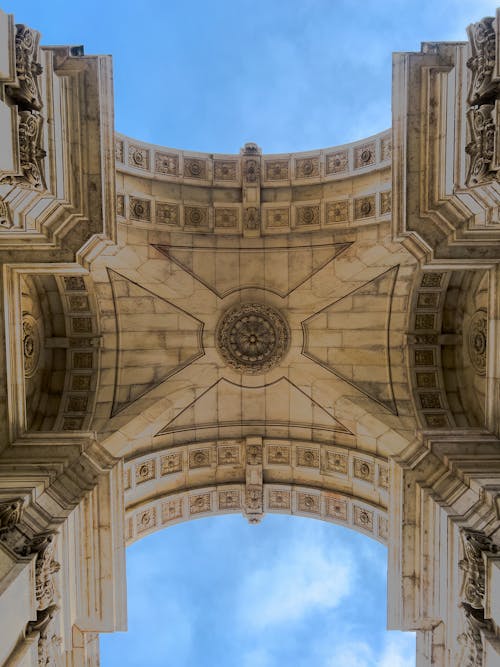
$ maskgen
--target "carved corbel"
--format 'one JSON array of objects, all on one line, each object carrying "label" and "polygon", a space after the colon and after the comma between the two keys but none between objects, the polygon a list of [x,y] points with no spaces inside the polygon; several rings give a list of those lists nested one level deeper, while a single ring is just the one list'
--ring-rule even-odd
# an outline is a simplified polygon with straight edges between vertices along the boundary
[{"label": "carved corbel", "polygon": [[468,102],[471,106],[479,104],[496,93],[497,85],[493,80],[493,74],[495,65],[496,37],[494,26],[494,17],[486,17],[477,23],[470,25],[467,30],[470,42],[471,56],[466,63],[471,72],[471,77],[468,96]]},{"label": "carved corbel", "polygon": [[24,506],[24,500],[21,498],[17,498],[8,501],[0,503],[0,539],[7,533],[11,531],[21,522]]},{"label": "carved corbel", "polygon": [[22,24],[16,24],[15,50],[16,58],[16,75],[17,81],[15,85],[8,86],[6,91],[13,101],[24,109],[39,110],[43,107],[38,82],[38,77],[42,73],[43,69],[37,58],[38,48],[40,37],[40,33]]}]

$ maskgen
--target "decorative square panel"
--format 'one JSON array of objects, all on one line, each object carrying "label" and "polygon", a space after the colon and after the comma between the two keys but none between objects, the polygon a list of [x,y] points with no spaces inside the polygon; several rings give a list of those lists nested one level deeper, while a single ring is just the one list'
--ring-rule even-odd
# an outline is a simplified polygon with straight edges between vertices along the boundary
[{"label": "decorative square panel", "polygon": [[216,207],[215,210],[215,225],[216,229],[231,229],[236,230],[239,226],[239,209],[235,207],[228,208]]},{"label": "decorative square panel", "polygon": [[150,459],[135,466],[135,478],[136,484],[140,484],[151,480],[155,478],[156,472],[156,467],[154,459]]},{"label": "decorative square panel", "polygon": [[206,467],[210,466],[210,448],[204,448],[202,449],[197,449],[189,451],[189,468],[194,469],[199,468]]},{"label": "decorative square panel", "polygon": [[73,374],[71,377],[71,390],[76,391],[85,391],[90,390],[92,377],[90,374],[86,375],[80,374]]},{"label": "decorative square panel", "polygon": [[319,177],[320,173],[320,166],[319,157],[309,157],[305,158],[297,158],[295,161],[295,178],[300,179],[312,178]]},{"label": "decorative square panel", "polygon": [[348,154],[347,151],[337,151],[339,152],[330,153],[326,155],[326,175],[341,173],[347,171],[349,168]]},{"label": "decorative square panel", "polygon": [[190,158],[184,157],[184,177],[194,179],[207,180],[208,169],[207,165],[207,161],[203,159],[194,158]]},{"label": "decorative square panel", "polygon": [[63,421],[62,430],[65,431],[77,431],[83,429],[84,417],[64,417]]},{"label": "decorative square panel", "polygon": [[443,414],[424,414],[425,420],[428,427],[435,428],[446,428],[450,426],[448,418],[446,414],[442,413]]},{"label": "decorative square panel", "polygon": [[130,145],[128,155],[128,164],[133,167],[146,170],[149,170],[150,162],[149,150],[139,146],[134,145]]},{"label": "decorative square panel", "polygon": [[325,505],[325,512],[326,516],[338,520],[343,521],[347,521],[348,513],[348,504],[346,499],[335,495],[327,495]]},{"label": "decorative square panel", "polygon": [[417,308],[438,308],[440,294],[439,292],[419,292],[417,299]]},{"label": "decorative square panel", "polygon": [[326,471],[334,473],[338,473],[344,475],[348,475],[348,458],[347,454],[333,450],[326,450],[324,462]]},{"label": "decorative square panel", "polygon": [[421,287],[440,287],[443,276],[443,273],[435,273],[427,272],[422,275]]},{"label": "decorative square panel", "polygon": [[437,377],[436,373],[432,372],[416,372],[416,381],[417,387],[422,388],[426,388],[437,387]]},{"label": "decorative square panel", "polygon": [[90,307],[88,297],[84,295],[73,295],[68,297],[68,303],[70,311],[82,312],[89,311]]},{"label": "decorative square panel", "polygon": [[415,366],[435,366],[434,350],[432,349],[415,349]]},{"label": "decorative square panel", "polygon": [[375,216],[376,211],[375,206],[375,195],[354,199],[354,218],[357,220]]},{"label": "decorative square panel", "polygon": [[369,166],[375,164],[376,146],[374,142],[369,143],[361,145],[354,148],[354,168],[361,168]]},{"label": "decorative square panel", "polygon": [[186,206],[184,208],[184,226],[195,229],[199,228],[202,229],[208,229],[209,225],[209,212],[208,207]]},{"label": "decorative square panel", "polygon": [[172,452],[161,457],[160,460],[160,472],[161,476],[181,472],[183,467],[183,454],[180,450],[176,452]]},{"label": "decorative square panel", "polygon": [[161,202],[156,202],[155,208],[156,212],[156,222],[173,226],[180,226],[179,210],[179,206],[177,204],[173,204]]},{"label": "decorative square panel", "polygon": [[297,505],[299,511],[304,512],[316,514],[320,514],[320,496],[316,494],[304,492],[298,492],[297,495],[298,502]]},{"label": "decorative square panel", "polygon": [[269,181],[274,181],[287,180],[289,177],[289,160],[273,160],[265,161],[265,179]]},{"label": "decorative square panel", "polygon": [[237,510],[241,509],[241,493],[239,489],[228,489],[218,491],[218,505],[220,510]]},{"label": "decorative square panel", "polygon": [[161,520],[162,524],[167,524],[170,522],[178,520],[182,518],[183,514],[183,497],[177,497],[164,501],[161,505]]},{"label": "decorative square panel", "polygon": [[86,291],[86,287],[85,282],[83,277],[79,276],[66,276],[63,278],[66,291]]},{"label": "decorative square panel", "polygon": [[435,315],[430,313],[416,314],[415,319],[415,329],[420,330],[431,330],[435,328]]},{"label": "decorative square panel", "polygon": [[211,492],[201,493],[202,494],[191,495],[189,499],[189,510],[191,515],[201,513],[207,512],[211,511]]},{"label": "decorative square panel", "polygon": [[91,369],[93,366],[93,354],[90,352],[73,352],[73,367],[76,369]]},{"label": "decorative square panel", "polygon": [[375,472],[375,468],[374,464],[363,459],[360,459],[355,457],[353,461],[353,473],[356,478],[372,483],[374,482]]},{"label": "decorative square panel", "polygon": [[236,181],[238,176],[237,167],[238,163],[234,160],[224,160],[214,159],[214,180],[221,181]]},{"label": "decorative square panel", "polygon": [[179,155],[171,153],[155,152],[155,172],[157,173],[175,177],[179,175]]},{"label": "decorative square panel", "polygon": [[298,446],[296,450],[297,461],[297,465],[305,467],[319,468],[319,449],[315,448],[307,448]]},{"label": "decorative square panel", "polygon": [[285,228],[289,227],[290,221],[290,212],[288,207],[284,208],[274,208],[265,210],[266,220],[266,228]]},{"label": "decorative square panel", "polygon": [[92,333],[92,318],[76,317],[70,318],[71,325],[71,329],[72,333]]},{"label": "decorative square panel", "polygon": [[77,413],[82,412],[86,412],[88,405],[88,395],[70,395],[68,398],[66,408],[66,412],[75,412]]},{"label": "decorative square panel", "polygon": [[135,197],[129,197],[129,215],[130,219],[141,221],[151,221],[151,200],[143,199]]},{"label": "decorative square panel", "polygon": [[291,491],[284,489],[270,489],[268,497],[269,509],[287,511],[291,511]]},{"label": "decorative square panel", "polygon": [[290,447],[285,445],[277,444],[269,444],[267,447],[267,460],[268,464],[290,465],[291,458]]},{"label": "decorative square panel", "polygon": [[296,227],[319,226],[321,220],[320,209],[320,205],[313,205],[311,206],[297,206],[295,210],[295,221]]},{"label": "decorative square panel", "polygon": [[328,202],[326,205],[326,224],[334,224],[345,223],[349,221],[349,204],[348,200],[341,200],[339,201]]},{"label": "decorative square panel", "polygon": [[419,397],[422,409],[442,409],[441,397],[439,392],[427,392],[425,393],[420,393]]},{"label": "decorative square panel", "polygon": [[354,524],[368,531],[373,532],[374,526],[374,515],[373,511],[368,510],[364,508],[354,505],[353,510],[353,520]]},{"label": "decorative square panel", "polygon": [[136,517],[136,521],[137,533],[140,534],[149,530],[156,527],[156,509],[157,508],[153,507],[139,512]]},{"label": "decorative square panel", "polygon": [[235,445],[219,445],[217,450],[218,464],[221,465],[235,465],[240,464],[240,450],[239,446]]}]

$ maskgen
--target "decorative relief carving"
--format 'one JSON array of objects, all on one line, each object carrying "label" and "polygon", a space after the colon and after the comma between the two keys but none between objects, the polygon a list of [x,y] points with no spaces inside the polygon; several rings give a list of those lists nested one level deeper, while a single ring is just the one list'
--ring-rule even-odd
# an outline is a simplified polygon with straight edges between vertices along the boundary
[{"label": "decorative relief carving", "polygon": [[161,504],[161,521],[163,525],[168,523],[182,518],[183,514],[183,501],[182,497],[177,497],[166,501]]},{"label": "decorative relief carving", "polygon": [[262,511],[262,501],[263,503],[262,494],[262,486],[257,484],[247,484],[246,489],[246,509],[250,511]]},{"label": "decorative relief carving", "polygon": [[368,531],[373,532],[374,514],[372,511],[363,508],[356,505],[354,505],[353,510],[353,518],[354,524]]},{"label": "decorative relief carving", "polygon": [[260,161],[256,159],[247,159],[244,163],[244,179],[245,183],[250,184],[255,184],[259,181],[260,177]]},{"label": "decorative relief carving", "polygon": [[288,446],[277,444],[269,444],[267,448],[267,460],[268,464],[290,465],[291,459],[290,447]]},{"label": "decorative relief carving", "polygon": [[306,492],[298,492],[297,496],[298,504],[298,511],[315,514],[320,514],[320,495]]},{"label": "decorative relief carving", "polygon": [[476,185],[492,179],[495,175],[492,169],[495,158],[495,140],[496,128],[494,118],[495,104],[485,104],[478,107],[471,108],[467,113],[467,123],[470,139],[466,146],[465,150],[469,156],[469,167],[466,179],[467,185]]},{"label": "decorative relief carving", "polygon": [[471,74],[468,96],[468,104],[475,105],[495,93],[496,84],[492,80],[495,63],[496,41],[493,17],[487,17],[479,22],[469,26],[467,30],[470,42],[471,50],[471,56],[467,62],[467,66],[470,70]]},{"label": "decorative relief carving", "polygon": [[237,510],[241,509],[241,494],[239,489],[230,489],[228,490],[222,490],[218,492],[218,504],[220,510]]},{"label": "decorative relief carving", "polygon": [[124,144],[123,140],[115,139],[115,160],[118,162],[123,163],[124,161]]},{"label": "decorative relief carving", "polygon": [[297,158],[295,161],[295,178],[300,179],[320,177],[320,168],[319,157],[311,157],[309,158]]},{"label": "decorative relief carving", "polygon": [[214,159],[214,179],[218,181],[237,181],[237,167],[238,163],[234,160],[220,160]]},{"label": "decorative relief carving", "polygon": [[298,206],[296,209],[296,226],[299,227],[315,225],[317,226],[320,225],[320,205],[315,205],[313,206]]},{"label": "decorative relief carving", "polygon": [[347,171],[349,167],[348,155],[347,151],[341,151],[333,153],[326,155],[326,175],[341,173]]},{"label": "decorative relief carving", "polygon": [[373,464],[365,460],[357,458],[354,458],[354,466],[353,473],[356,478],[372,483],[374,482],[375,472],[375,468]]},{"label": "decorative relief carving", "polygon": [[356,220],[374,216],[376,211],[375,208],[375,196],[368,196],[366,197],[358,198],[354,200],[354,217]]},{"label": "decorative relief carving", "polygon": [[375,163],[375,152],[376,148],[375,143],[370,143],[359,146],[354,149],[354,168],[360,168],[369,166]]},{"label": "decorative relief carving", "polygon": [[326,450],[325,455],[325,467],[326,471],[346,475],[348,474],[348,455],[337,451]]},{"label": "decorative relief carving", "polygon": [[89,397],[86,395],[69,395],[68,400],[66,406],[66,412],[71,413],[81,413],[86,412],[88,404]]},{"label": "decorative relief carving", "polygon": [[233,369],[250,374],[260,374],[266,372],[281,362],[288,349],[290,341],[290,333],[288,325],[282,315],[275,309],[267,305],[255,303],[245,303],[232,308],[224,313],[217,326],[216,335],[216,345],[219,352],[227,364]]},{"label": "decorative relief carving", "polygon": [[183,457],[182,452],[174,452],[165,455],[161,457],[160,462],[160,475],[163,476],[174,473],[182,471],[183,465]]},{"label": "decorative relief carving", "polygon": [[255,207],[247,207],[244,212],[244,228],[247,230],[256,230],[260,228],[260,210]]},{"label": "decorative relief carving", "polygon": [[74,352],[73,355],[73,367],[76,369],[93,369],[93,353],[89,352]]},{"label": "decorative relief carving", "polygon": [[463,611],[465,624],[465,631],[459,638],[464,645],[466,651],[461,664],[465,667],[483,667],[483,645],[482,632],[492,632],[493,628],[492,622],[485,618],[485,558],[487,554],[497,554],[499,550],[489,537],[481,532],[464,529],[460,532],[464,557],[459,563],[459,567],[464,572],[461,591],[462,601],[461,606]]},{"label": "decorative relief carving", "polygon": [[334,495],[326,496],[325,510],[326,516],[334,519],[343,521],[347,521],[348,515],[348,507],[347,502],[344,498]]},{"label": "decorative relief carving", "polygon": [[435,366],[434,349],[415,349],[414,353],[415,357],[415,366]]},{"label": "decorative relief carving", "polygon": [[286,159],[279,160],[271,160],[265,161],[265,179],[269,181],[274,181],[287,180],[289,177],[289,161]]},{"label": "decorative relief carving", "polygon": [[178,155],[169,153],[155,152],[155,172],[160,174],[164,174],[170,176],[175,176],[175,177],[179,175],[179,159]]},{"label": "decorative relief carving", "polygon": [[253,444],[249,443],[251,444],[247,444],[246,451],[246,461],[247,465],[256,465],[260,466],[263,462],[262,444]]},{"label": "decorative relief carving", "polygon": [[12,217],[8,203],[4,201],[0,197],[0,228],[5,229],[10,229],[13,225]]},{"label": "decorative relief carving", "polygon": [[156,472],[155,459],[150,459],[139,464],[135,468],[135,478],[136,484],[140,484],[146,482],[155,478]]},{"label": "decorative relief carving", "polygon": [[269,492],[269,509],[291,511],[291,495],[290,491],[283,489],[271,489]]},{"label": "decorative relief carving", "polygon": [[71,379],[71,390],[76,391],[87,391],[91,389],[92,380],[92,376],[90,375],[72,374]]},{"label": "decorative relief carving", "polygon": [[71,333],[92,333],[92,318],[75,317],[70,318],[71,326]]},{"label": "decorative relief carving", "polygon": [[429,314],[416,314],[415,319],[415,330],[431,330],[435,328],[435,314]]},{"label": "decorative relief carving", "polygon": [[424,417],[425,417],[426,425],[432,428],[447,428],[450,424],[448,418],[446,414],[425,414]]},{"label": "decorative relief carving", "polygon": [[191,515],[196,514],[207,512],[211,511],[211,492],[202,493],[190,496],[189,509]]},{"label": "decorative relief carving", "polygon": [[22,556],[26,557],[36,553],[35,566],[35,594],[37,611],[42,611],[48,609],[54,604],[55,596],[55,585],[53,575],[59,571],[60,565],[54,558],[56,542],[56,534],[52,532],[47,532],[35,536],[21,547],[15,550]]},{"label": "decorative relief carving", "polygon": [[246,481],[244,503],[244,513],[250,523],[254,524],[259,522],[263,515],[263,446],[261,438],[247,438],[246,443],[246,462],[245,479]]},{"label": "decorative relief carving", "polygon": [[382,488],[388,490],[389,488],[389,466],[382,464],[378,464],[378,485]]},{"label": "decorative relief carving", "polygon": [[440,393],[436,392],[427,392],[425,393],[420,393],[419,395],[421,407],[423,409],[443,409]]},{"label": "decorative relief carving", "polygon": [[319,449],[314,448],[297,447],[296,451],[297,461],[297,465],[307,467],[315,468],[319,468]]},{"label": "decorative relief carving", "polygon": [[184,177],[200,180],[207,180],[207,164],[206,160],[194,158],[184,158]]},{"label": "decorative relief carving", "polygon": [[27,108],[39,111],[43,107],[38,82],[38,77],[42,73],[43,69],[41,65],[37,60],[37,55],[40,33],[22,24],[16,24],[15,48],[16,64],[16,84],[7,88],[8,95],[22,108]]},{"label": "decorative relief carving", "polygon": [[179,226],[180,222],[179,217],[179,206],[176,204],[172,204],[161,202],[156,202],[155,208],[156,210],[156,222],[170,225],[175,226]]},{"label": "decorative relief carving", "polygon": [[346,200],[342,200],[340,201],[328,202],[326,205],[326,224],[333,224],[344,223],[349,221],[349,202]]},{"label": "decorative relief carving", "polygon": [[135,220],[142,221],[151,221],[151,201],[146,199],[142,199],[134,197],[129,197],[129,212],[130,218]]},{"label": "decorative relief carving", "polygon": [[28,313],[23,313],[22,326],[22,339],[25,377],[30,378],[35,374],[38,368],[40,357],[40,334],[37,321]]},{"label": "decorative relief carving", "polygon": [[148,150],[140,146],[130,145],[128,153],[128,164],[133,167],[146,170],[149,170],[150,166],[150,156]]},{"label": "decorative relief carving", "polygon": [[202,449],[191,450],[189,453],[189,468],[193,469],[205,467],[210,467],[210,448],[204,448]]},{"label": "decorative relief carving", "polygon": [[46,152],[41,147],[41,129],[43,121],[41,114],[37,111],[25,110],[20,110],[18,114],[19,120],[18,133],[19,131],[19,154],[22,176],[14,176],[10,175],[3,177],[0,181],[5,183],[16,184],[23,186],[32,187],[39,190],[45,188],[42,165],[42,159],[46,157]]},{"label": "decorative relief carving", "polygon": [[391,213],[392,207],[392,191],[385,191],[380,193],[380,214],[383,215]]},{"label": "decorative relief carving", "polygon": [[487,331],[488,325],[487,312],[483,309],[479,309],[474,314],[471,319],[468,329],[467,342],[467,348],[470,360],[476,372],[480,375],[485,375],[486,371],[487,339]]},{"label": "decorative relief carving", "polygon": [[184,226],[197,229],[201,228],[208,229],[209,225],[209,212],[208,207],[184,206]]},{"label": "decorative relief carving", "polygon": [[237,229],[239,225],[239,209],[234,207],[228,208],[224,208],[215,208],[215,228],[232,229]]},{"label": "decorative relief carving", "polygon": [[381,161],[392,160],[392,138],[385,138],[381,140]]},{"label": "decorative relief carving", "polygon": [[417,301],[416,305],[418,309],[436,309],[439,304],[440,292],[419,292],[417,297]]},{"label": "decorative relief carving", "polygon": [[5,533],[9,532],[15,528],[21,521],[24,507],[24,502],[22,498],[19,498],[0,503],[0,536]]},{"label": "decorative relief carving", "polygon": [[86,291],[86,288],[84,278],[80,276],[65,276],[63,279],[66,292],[67,291]]},{"label": "decorative relief carving", "polygon": [[290,213],[289,208],[282,207],[284,208],[278,208],[266,209],[266,228],[285,228],[289,227],[289,223]]},{"label": "decorative relief carving", "polygon": [[423,288],[436,288],[441,286],[441,282],[444,274],[440,273],[435,273],[427,272],[422,275],[421,286]]},{"label": "decorative relief carving", "polygon": [[156,514],[156,507],[152,507],[142,511],[137,515],[136,520],[137,533],[140,534],[149,530],[155,527],[157,523]]},{"label": "decorative relief carving", "polygon": [[416,382],[418,388],[426,388],[437,387],[437,377],[436,373],[432,372],[416,372]]},{"label": "decorative relief carving", "polygon": [[382,540],[387,541],[389,528],[388,519],[384,517],[380,516],[378,518],[378,535]]},{"label": "decorative relief carving", "polygon": [[240,448],[236,445],[219,445],[217,451],[218,465],[236,465],[240,464]]},{"label": "decorative relief carving", "polygon": [[73,295],[68,297],[68,301],[69,309],[73,311],[80,312],[86,312],[90,311],[90,307],[87,295]]}]

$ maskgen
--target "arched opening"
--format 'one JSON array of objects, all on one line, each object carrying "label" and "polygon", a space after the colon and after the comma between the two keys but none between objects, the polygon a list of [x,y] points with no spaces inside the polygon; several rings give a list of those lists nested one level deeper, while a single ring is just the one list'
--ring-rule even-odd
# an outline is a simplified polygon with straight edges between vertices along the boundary
[{"label": "arched opening", "polygon": [[207,665],[255,667],[273,667],[279,664],[292,664],[297,667],[313,664],[320,667],[412,667],[415,663],[415,641],[413,635],[386,631],[386,586],[387,554],[385,546],[355,531],[302,517],[268,515],[256,526],[250,525],[239,515],[225,515],[177,525],[140,540],[129,547],[127,568],[129,625],[128,634],[101,635],[101,663],[103,667],[143,665]]}]

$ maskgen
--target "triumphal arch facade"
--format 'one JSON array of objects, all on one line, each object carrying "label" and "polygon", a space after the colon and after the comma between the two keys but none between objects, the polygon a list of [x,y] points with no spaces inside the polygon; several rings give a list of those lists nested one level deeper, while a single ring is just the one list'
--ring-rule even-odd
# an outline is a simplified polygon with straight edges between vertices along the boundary
[{"label": "triumphal arch facade", "polygon": [[270,512],[298,514],[348,526],[388,545],[388,627],[416,631],[418,667],[491,667],[500,665],[500,182],[500,19],[486,18],[468,27],[468,42],[423,44],[420,52],[394,54],[393,128],[355,143],[295,154],[266,155],[252,142],[235,155],[195,153],[152,145],[114,133],[111,58],[84,54],[82,46],[41,46],[37,31],[0,12],[0,277],[2,313],[0,333],[0,664],[11,666],[63,665],[75,667],[98,665],[98,634],[126,628],[125,545],[165,526],[217,513],[240,512],[254,523]]}]

